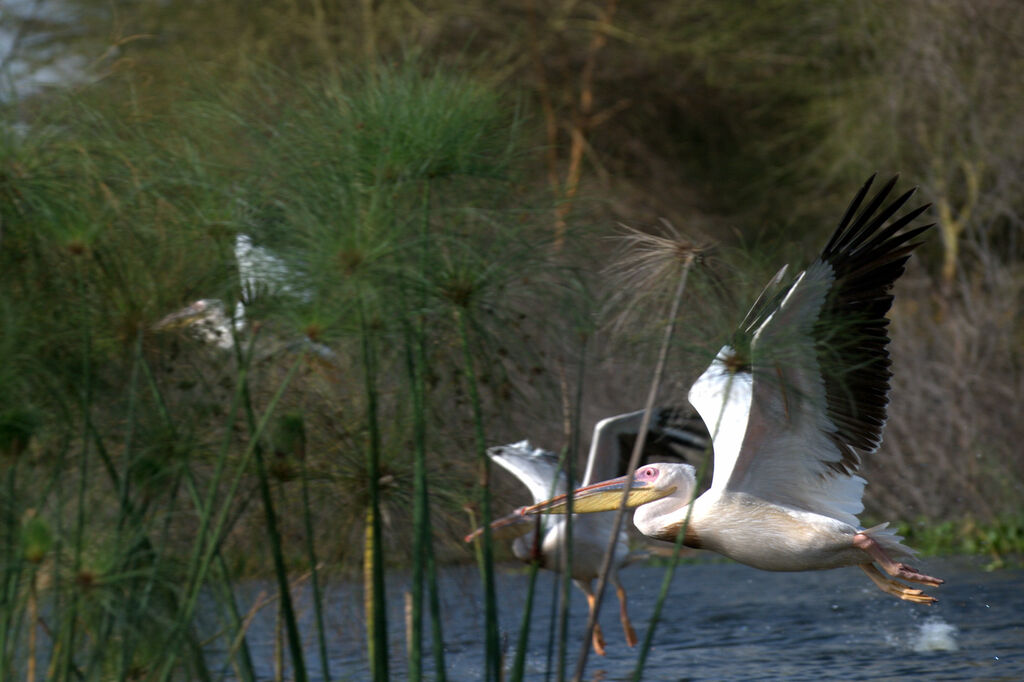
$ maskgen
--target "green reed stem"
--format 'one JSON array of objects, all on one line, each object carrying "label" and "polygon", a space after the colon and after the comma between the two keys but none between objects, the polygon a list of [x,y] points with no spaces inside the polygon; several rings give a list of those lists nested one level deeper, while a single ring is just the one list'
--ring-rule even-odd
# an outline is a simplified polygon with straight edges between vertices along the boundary
[{"label": "green reed stem", "polygon": [[53,550],[54,564],[53,593],[53,621],[60,624],[57,636],[53,641],[50,659],[47,669],[47,679],[66,679],[66,674],[61,678],[63,662],[63,635],[66,616],[66,599],[64,561],[64,511],[63,476],[59,473],[64,471],[70,444],[68,440],[59,448],[54,471],[53,487],[55,499],[56,537]]},{"label": "green reed stem", "polygon": [[465,310],[460,307],[454,307],[464,356],[464,371],[473,409],[474,427],[480,471],[479,494],[482,517],[481,521],[483,532],[481,562],[485,609],[485,657],[486,679],[496,681],[501,680],[501,663],[497,615],[497,605],[493,565],[493,544],[490,526],[492,519],[489,480],[489,459],[486,453],[486,444],[483,426],[482,406],[478,390],[469,339],[468,323]]},{"label": "green reed stem", "polygon": [[446,674],[440,602],[438,588],[436,566],[432,542],[428,541],[425,548],[426,556],[426,580],[428,588],[433,658],[435,662],[435,679],[439,682],[446,682]]},{"label": "green reed stem", "polygon": [[238,677],[246,682],[255,682],[256,677],[253,663],[246,635],[246,625],[238,608],[237,597],[232,580],[222,553],[218,552],[216,558],[215,569],[218,579],[217,584],[221,592],[221,601],[226,605],[230,622],[232,636],[230,640],[230,645],[225,648],[226,654],[223,668],[232,663]]},{"label": "green reed stem", "polygon": [[377,357],[366,318],[365,305],[361,293],[358,297],[358,312],[362,345],[365,387],[367,402],[367,421],[369,441],[366,451],[366,472],[369,491],[369,504],[366,523],[367,543],[364,561],[369,563],[368,580],[366,587],[371,593],[367,604],[372,611],[367,620],[371,668],[374,681],[385,682],[389,679],[385,584],[384,580],[379,482],[380,436],[378,416]]},{"label": "green reed stem", "polygon": [[535,518],[533,536],[533,550],[528,572],[528,585],[525,602],[521,618],[517,643],[517,648],[510,677],[511,682],[523,682],[525,669],[525,661],[528,644],[537,576],[539,571],[539,559],[540,555],[539,546],[541,535],[541,528],[542,516],[538,514]]},{"label": "green reed stem", "polygon": [[[639,682],[653,641],[654,631],[660,619],[661,612],[674,576],[682,546],[694,507],[690,504],[681,527],[674,542],[673,552],[662,582],[654,609],[638,655],[637,663],[633,675],[634,682]],[[703,485],[711,460],[714,439],[718,434],[724,412],[724,408],[728,401],[732,385],[732,375],[730,375],[722,403],[722,407],[712,431],[712,435],[705,450],[698,473],[695,491],[700,489]]]},{"label": "green reed stem", "polygon": [[6,560],[2,565],[2,589],[0,589],[0,611],[3,617],[3,629],[0,633],[0,676],[13,676],[17,663],[15,654],[8,656],[8,652],[15,650],[9,637],[18,630],[16,622],[18,610],[16,603],[22,565],[17,526],[16,479],[17,458],[8,464],[5,473],[5,496],[2,502],[3,523],[4,527],[3,548]]},{"label": "green reed stem", "polygon": [[[204,500],[198,509],[199,525],[189,561],[187,573],[188,579],[186,594],[196,593],[202,581],[204,555],[208,548],[207,536],[214,518],[213,512],[216,502],[222,499],[219,489],[224,475],[234,434],[230,426],[234,421],[243,399],[243,383],[248,371],[255,339],[251,339],[243,361],[238,363],[238,376],[227,418],[223,441],[217,455],[213,473],[208,484]],[[250,442],[241,459],[247,464],[254,443],[251,437]],[[227,505],[232,499],[233,495],[225,499],[221,509],[221,518],[225,517]],[[240,467],[236,476],[236,483],[240,478],[242,469]],[[185,602],[183,608],[190,609]]]},{"label": "green reed stem", "polygon": [[[180,612],[169,637],[171,641],[191,622],[206,575],[223,538],[226,527],[226,521],[239,486],[253,453],[255,445],[262,436],[277,405],[301,364],[301,356],[293,364],[268,404],[236,468],[226,491],[219,491],[220,474],[225,463],[218,461],[217,470],[210,484],[210,491],[200,517],[200,532],[197,536],[197,544],[202,540],[204,546],[197,550],[199,555],[189,572],[185,595]],[[174,657],[170,656],[161,672],[159,679],[166,681],[170,678]],[[231,434],[227,433],[223,454],[218,459],[224,459]],[[223,500],[214,516],[213,507],[215,500]],[[240,392],[240,385],[236,397]]]},{"label": "green reed stem", "polygon": [[[308,679],[304,661],[301,638],[291,596],[278,521],[263,454],[263,449],[256,434],[256,425],[247,373],[241,380],[243,404],[250,432],[250,438],[254,441],[253,456],[257,472],[258,484],[265,514],[265,524],[279,590],[280,612],[284,620],[290,656],[292,661],[292,673],[297,682],[304,682]],[[296,361],[301,362],[304,355],[300,353]]]},{"label": "green reed stem", "polygon": [[309,492],[307,460],[304,454],[301,463],[301,492],[303,505],[304,527],[306,539],[306,549],[311,572],[311,584],[318,645],[318,650],[322,672],[324,682],[331,681],[326,635],[322,605],[322,594],[320,586],[318,562],[315,546],[315,540]]},{"label": "green reed stem", "polygon": [[563,583],[558,575],[552,573],[552,598],[549,600],[550,606],[547,620],[548,624],[548,633],[545,662],[545,681],[549,680],[551,676],[555,645],[556,638],[555,631],[557,627],[557,621],[556,617],[559,600],[559,596],[563,587]]},{"label": "green reed stem", "polygon": [[581,682],[590,648],[590,643],[597,621],[619,535],[625,515],[630,486],[646,441],[651,416],[666,364],[668,352],[674,333],[675,325],[685,290],[689,272],[693,262],[693,256],[689,255],[683,261],[676,289],[671,302],[670,310],[645,406],[644,413],[625,476],[627,483],[618,508],[599,576],[593,609],[588,620],[586,633],[574,675],[574,682]]},{"label": "green reed stem", "polygon": [[[572,565],[572,524],[571,520],[572,508],[571,495],[567,498],[566,517],[566,527],[563,546],[563,559],[561,569],[561,589],[559,597],[558,634],[558,652],[556,678],[560,682],[565,679],[567,660],[569,613],[569,607],[571,599]],[[569,478],[569,487],[574,489],[573,479]]]},{"label": "green reed stem", "polygon": [[[231,647],[231,651],[240,650],[239,676],[247,682],[255,680],[255,670],[247,637],[242,631],[243,623],[238,608],[230,575],[219,546],[216,553],[217,565],[225,593],[232,625],[239,634],[239,642]],[[167,522],[173,517],[173,508],[180,481],[184,478],[187,491],[192,499],[197,513],[204,516],[204,505],[199,495],[197,483],[193,471],[185,464],[180,466],[168,498],[171,506],[167,511]],[[172,417],[151,369],[148,363],[142,355],[141,348],[138,358],[160,416],[169,430],[172,438],[177,438]],[[158,563],[154,563],[149,579],[143,589],[138,610],[144,614],[149,597],[152,592],[159,567]],[[241,396],[237,390],[229,414],[232,422]],[[148,547],[152,548],[154,544],[144,535],[143,539]],[[126,659],[130,661],[132,648],[126,647]],[[136,514],[141,519],[145,514],[145,507]],[[219,480],[221,470],[219,468],[214,477]],[[161,561],[163,554],[156,554],[157,562]],[[180,603],[175,597],[175,607],[180,609]],[[224,453],[230,440],[226,439]],[[165,526],[164,535],[169,530],[169,526]],[[223,459],[219,459],[218,463],[223,465]],[[162,546],[163,542],[158,542],[156,546]],[[129,499],[127,503],[131,508],[131,503]]]},{"label": "green reed stem", "polygon": [[279,589],[280,609],[284,621],[292,665],[292,674],[297,682],[304,682],[308,679],[303,656],[302,643],[294,610],[283,553],[282,542],[268,476],[263,455],[263,449],[257,439],[255,419],[252,410],[250,393],[247,382],[243,387],[245,409],[249,423],[251,437],[254,441],[253,453],[257,474],[260,493],[264,507],[266,528]]},{"label": "green reed stem", "polygon": [[[560,596],[560,628],[559,639],[560,645],[557,678],[562,681],[565,675],[568,640],[569,610],[571,599],[572,566],[574,545],[573,540],[574,521],[573,512],[574,500],[570,494],[567,498],[565,519],[566,529],[564,543],[562,575],[562,592]],[[587,336],[583,336],[579,356],[582,360],[578,363],[575,400],[569,404],[569,420],[570,428],[568,452],[564,462],[566,476],[570,490],[575,487],[575,462],[579,448],[580,432],[579,424],[583,389]]]},{"label": "green reed stem", "polygon": [[[427,290],[421,287],[420,294],[420,317],[416,337],[416,347],[418,359],[417,389],[420,403],[419,418],[422,422],[422,448],[417,449],[416,456],[422,466],[422,490],[419,496],[419,511],[424,529],[422,549],[426,572],[426,583],[428,587],[433,659],[435,666],[435,679],[439,682],[446,682],[443,632],[433,543],[426,461],[427,438],[426,433],[426,386],[425,379],[428,365],[426,339],[426,326]],[[431,183],[425,181],[423,191],[423,214],[421,224],[421,243],[419,269],[421,276],[425,277],[428,271],[428,257],[430,245]]]},{"label": "green reed stem", "polygon": [[[441,621],[433,554],[426,459],[427,440],[426,397],[425,377],[427,365],[426,342],[426,291],[420,288],[418,321],[415,327],[406,325],[406,362],[412,400],[414,459],[414,505],[413,510],[414,534],[410,647],[409,679],[416,682],[422,678],[422,620],[424,584],[425,579],[429,589],[433,655],[435,660],[436,678],[442,682],[446,679]],[[426,181],[423,185],[423,213],[420,225],[420,243],[418,270],[421,276],[426,276],[430,233],[430,183]]]},{"label": "green reed stem", "polygon": [[[426,429],[422,375],[425,368],[423,307],[420,311],[420,322],[414,332],[410,327],[404,313],[402,317],[405,322],[405,353],[406,367],[412,401],[413,433],[414,492],[413,503],[413,556],[411,598],[411,622],[408,651],[408,673],[410,682],[419,682],[422,676],[422,621],[423,583],[425,563],[425,546],[430,529],[426,517],[426,471],[425,467]],[[421,222],[421,238],[418,269],[421,276],[425,271],[426,237],[429,233],[429,182],[425,182],[423,190],[423,214]],[[401,288],[403,308],[405,303],[405,287]]]},{"label": "green reed stem", "polygon": [[[83,329],[82,379],[84,383],[81,399],[81,452],[79,458],[79,483],[75,525],[73,533],[73,544],[72,575],[77,577],[81,572],[85,527],[86,492],[88,476],[89,430],[92,394],[91,369],[91,327],[89,315],[85,313]],[[72,670],[76,670],[74,662],[76,631],[80,601],[80,591],[74,591],[71,599],[70,612],[62,626],[66,633],[64,640],[64,656],[60,675],[61,679],[67,679]],[[76,278],[83,310],[85,307],[85,296],[83,275],[79,266]]]},{"label": "green reed stem", "polygon": [[[543,538],[543,516],[537,515],[535,519],[535,527],[533,531],[533,538],[526,601],[521,619],[516,652],[511,677],[512,681],[522,681],[525,668],[525,658],[528,647],[530,624],[532,620],[532,608],[536,585],[536,578],[539,568],[539,559],[541,555],[541,545]],[[546,679],[550,672],[550,666],[553,649],[553,643],[555,636],[548,636],[547,655],[547,664]],[[550,628],[554,629],[555,617],[555,603],[562,603],[562,599],[551,599],[552,611],[549,615],[548,622]],[[547,497],[550,498],[556,496],[558,479],[557,474],[551,482]],[[561,594],[559,586],[567,590],[568,586],[564,581],[560,582],[556,579],[556,593]],[[561,461],[559,467],[563,466],[565,462]]]},{"label": "green reed stem", "polygon": [[420,344],[420,337],[415,342],[406,336],[406,358],[412,402],[413,422],[414,489],[413,510],[413,557],[411,599],[411,630],[409,634],[409,678],[411,682],[418,682],[422,675],[422,613],[424,572],[426,560],[426,546],[430,529],[427,517],[425,450],[426,429],[422,385],[422,368],[417,367],[411,346]]}]

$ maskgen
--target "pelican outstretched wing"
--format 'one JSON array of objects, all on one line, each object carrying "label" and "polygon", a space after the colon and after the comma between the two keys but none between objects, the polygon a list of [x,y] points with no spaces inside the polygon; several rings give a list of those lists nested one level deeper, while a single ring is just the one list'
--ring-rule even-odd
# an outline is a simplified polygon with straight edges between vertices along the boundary
[{"label": "pelican outstretched wing", "polygon": [[[708,446],[708,434],[700,419],[684,408],[668,407],[653,408],[641,463],[658,459],[698,460]],[[641,428],[644,411],[640,410],[603,419],[595,425],[582,483],[585,486],[595,482],[625,474],[635,441]]]},{"label": "pelican outstretched wing", "polygon": [[863,479],[855,475],[863,455],[878,449],[886,417],[891,378],[886,315],[892,304],[891,290],[918,242],[912,241],[932,225],[901,231],[928,207],[923,205],[888,224],[913,193],[912,189],[882,208],[897,179],[893,178],[861,209],[873,177],[859,191],[821,255],[788,288],[760,300],[730,344],[723,349],[691,390],[690,398],[714,434],[715,466],[712,488],[750,493],[766,500],[827,515],[854,525],[862,506]]}]

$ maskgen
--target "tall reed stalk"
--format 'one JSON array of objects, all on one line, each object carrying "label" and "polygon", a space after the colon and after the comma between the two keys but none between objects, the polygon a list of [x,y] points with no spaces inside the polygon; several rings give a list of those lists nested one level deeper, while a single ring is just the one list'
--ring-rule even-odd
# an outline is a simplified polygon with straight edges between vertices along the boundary
[{"label": "tall reed stalk", "polygon": [[[175,644],[182,631],[191,624],[203,586],[229,525],[228,518],[243,476],[253,456],[254,449],[262,436],[282,396],[294,377],[301,363],[301,356],[292,365],[268,403],[258,422],[225,490],[220,489],[232,434],[229,428],[216,462],[216,467],[200,511],[200,523],[193,553],[190,559],[183,598],[167,641],[171,645]],[[172,645],[158,678],[166,682],[173,673],[173,666],[177,656]],[[236,388],[231,414],[232,418],[241,399],[242,388],[240,384]],[[249,361],[239,371],[244,374]],[[251,341],[248,355],[251,359]],[[221,501],[219,508],[215,507],[217,501]]]},{"label": "tall reed stalk", "polygon": [[[238,676],[247,682],[253,682],[256,676],[251,653],[242,618],[238,610],[234,588],[223,554],[219,546],[216,551],[217,586],[221,589],[222,601],[227,604],[229,620],[236,633],[234,642],[229,650],[239,654],[231,656],[232,660],[236,659]],[[200,494],[194,472],[187,462],[179,467],[169,497],[168,520],[164,528],[164,537],[170,529],[169,522],[173,515],[177,489],[182,479],[196,511],[202,519],[209,513]],[[172,439],[178,440],[171,414],[150,365],[142,355],[140,346],[137,350],[137,361],[145,376],[157,410]],[[157,572],[164,555],[157,554],[150,577],[140,590],[139,599],[139,610],[143,613],[153,590]],[[241,397],[240,386],[237,386],[229,415],[232,420]],[[125,666],[131,661],[132,647],[126,646],[124,654]],[[140,519],[146,513],[144,508],[137,512]],[[224,464],[224,459],[218,459],[218,466]],[[175,608],[180,608],[180,601],[176,600]],[[158,541],[156,545],[161,546],[166,543]],[[214,478],[219,478],[220,469]],[[155,544],[146,540],[149,545]],[[225,446],[229,442],[226,437]]]},{"label": "tall reed stalk", "polygon": [[595,594],[594,606],[588,621],[585,635],[574,674],[574,682],[581,682],[590,648],[590,642],[595,628],[619,534],[625,514],[632,478],[637,468],[646,440],[652,412],[660,386],[679,311],[686,286],[688,275],[695,258],[695,251],[680,251],[678,282],[673,295],[653,376],[638,434],[625,475],[627,483],[618,509],[616,513],[611,534],[602,564]]},{"label": "tall reed stalk", "polygon": [[[81,574],[83,549],[85,540],[86,494],[89,468],[88,464],[90,444],[90,415],[92,408],[92,389],[91,372],[92,336],[89,315],[85,313],[82,328],[82,379],[83,383],[80,406],[81,428],[81,451],[79,455],[78,470],[79,481],[78,498],[73,535],[72,575],[78,579]],[[75,668],[74,659],[79,610],[81,605],[81,590],[75,590],[71,597],[70,611],[66,620],[62,622],[65,647],[61,664],[60,673],[62,679],[67,679]],[[76,276],[80,301],[84,304],[86,299],[84,278],[81,261],[77,259]]]},{"label": "tall reed stalk", "polygon": [[378,415],[377,358],[375,346],[366,317],[365,304],[361,292],[357,299],[367,412],[368,442],[365,449],[368,496],[365,525],[366,531],[366,545],[364,555],[364,587],[366,594],[368,648],[373,679],[378,682],[385,682],[389,679],[385,584],[384,577],[379,481],[380,437]]},{"label": "tall reed stalk", "polygon": [[528,571],[528,582],[524,605],[521,617],[515,657],[509,679],[513,682],[523,682],[525,671],[525,663],[529,637],[530,626],[532,621],[533,605],[537,577],[540,565],[539,559],[540,555],[541,525],[542,519],[541,515],[537,515],[534,522],[532,550],[532,556]]},{"label": "tall reed stalk", "polygon": [[446,671],[444,651],[444,643],[436,565],[432,542],[428,541],[425,548],[426,552],[425,561],[431,628],[433,658],[435,663],[435,679],[441,682],[446,681]]},{"label": "tall reed stalk", "polygon": [[315,535],[312,518],[312,512],[309,493],[309,477],[306,444],[305,426],[300,422],[302,429],[298,435],[301,440],[301,468],[300,472],[303,515],[307,557],[310,567],[310,575],[313,605],[321,672],[324,682],[331,682],[331,677],[323,609],[323,596],[320,584],[318,561],[315,544]]},{"label": "tall reed stalk", "polygon": [[[566,668],[568,643],[569,610],[572,576],[573,516],[573,497],[569,495],[566,502],[565,533],[562,573],[562,588],[560,598],[560,611],[559,656],[557,674],[558,680],[564,680]],[[566,396],[566,421],[569,433],[569,445],[564,464],[568,485],[572,490],[576,481],[574,464],[579,450],[580,434],[580,417],[584,384],[587,336],[583,335],[579,352],[580,360],[577,364],[577,371],[575,397],[571,400],[567,398],[569,388],[563,378],[563,392]]]},{"label": "tall reed stalk", "polygon": [[[414,477],[413,522],[413,562],[411,600],[411,620],[409,652],[409,680],[417,682],[422,678],[422,623],[424,584],[425,579],[431,598],[431,619],[436,678],[443,682],[446,678],[443,651],[442,631],[437,598],[436,573],[433,569],[433,557],[426,460],[427,428],[425,375],[428,367],[426,349],[426,291],[420,286],[416,321],[414,325],[404,316],[406,370],[412,400]],[[425,281],[430,240],[430,180],[423,182],[417,276]],[[406,292],[403,286],[401,300],[406,302]]]},{"label": "tall reed stalk", "polygon": [[421,336],[407,329],[406,336],[406,361],[412,407],[413,425],[414,488],[413,505],[413,564],[410,609],[410,619],[408,657],[408,674],[411,682],[418,682],[422,675],[422,615],[424,572],[426,560],[426,545],[429,541],[430,528],[427,513],[426,486],[425,445],[426,429],[423,398]]},{"label": "tall reed stalk", "polygon": [[4,474],[4,497],[2,501],[3,547],[7,558],[0,570],[0,616],[2,620],[3,631],[0,635],[0,676],[13,676],[17,663],[13,650],[11,636],[21,630],[17,628],[18,612],[17,598],[21,569],[20,553],[18,551],[18,527],[16,498],[17,492],[17,459],[12,457],[12,461],[6,463]]},{"label": "tall reed stalk", "polygon": [[[633,675],[634,682],[640,682],[647,659],[652,645],[655,628],[660,621],[661,612],[674,576],[679,557],[694,508],[690,505],[674,542],[672,554],[661,584],[656,602],[638,656]],[[700,490],[705,481],[713,450],[713,443],[719,432],[724,411],[724,407],[728,404],[729,396],[733,384],[731,378],[735,375],[730,375],[722,402],[722,406],[715,424],[711,431],[711,436],[705,449],[697,475],[696,490]]]},{"label": "tall reed stalk", "polygon": [[481,510],[482,538],[481,565],[485,612],[485,661],[486,679],[498,682],[501,678],[501,657],[499,645],[497,606],[493,564],[493,542],[490,525],[492,521],[489,458],[486,453],[486,443],[483,426],[482,405],[479,394],[470,343],[466,309],[455,304],[454,312],[463,351],[464,373],[473,411],[474,430],[479,470],[478,497]]},{"label": "tall reed stalk", "polygon": [[[292,673],[296,682],[305,682],[307,678],[301,639],[292,601],[286,566],[284,560],[281,536],[261,444],[258,440],[257,427],[252,407],[247,376],[242,381],[242,396],[251,438],[255,441],[252,447],[259,487],[265,514],[265,524],[278,586],[281,616],[284,622],[292,665]],[[304,360],[301,353],[296,363]]]}]

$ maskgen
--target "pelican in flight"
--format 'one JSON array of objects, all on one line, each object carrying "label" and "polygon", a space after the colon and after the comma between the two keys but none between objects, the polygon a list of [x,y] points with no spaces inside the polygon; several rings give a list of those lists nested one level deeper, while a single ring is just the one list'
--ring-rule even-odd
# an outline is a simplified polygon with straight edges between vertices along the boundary
[{"label": "pelican in flight", "polygon": [[[234,348],[236,336],[246,328],[246,308],[263,297],[284,295],[304,300],[310,299],[309,292],[295,290],[295,276],[282,259],[264,247],[254,245],[250,236],[240,232],[235,238],[234,253],[240,284],[240,298],[235,303],[233,314],[229,315],[224,303],[221,299],[206,298],[195,301],[181,310],[164,317],[154,325],[154,329],[160,330],[186,328],[200,341],[228,351]],[[306,345],[315,353],[326,359],[333,358],[334,354],[329,348],[306,338]]]},{"label": "pelican in flight", "polygon": [[[686,546],[711,550],[762,570],[799,571],[858,565],[881,590],[898,598],[917,603],[933,603],[936,599],[895,579],[936,587],[944,581],[924,574],[902,562],[915,555],[886,524],[864,529],[858,522],[865,480],[856,475],[863,457],[879,449],[886,417],[891,376],[886,315],[892,304],[892,288],[928,225],[903,230],[928,207],[922,206],[889,223],[913,193],[912,189],[882,208],[896,181],[894,177],[862,208],[874,176],[858,192],[820,256],[787,287],[780,286],[785,267],[770,282],[731,339],[692,386],[688,398],[713,433],[714,471],[710,488],[695,499],[695,468],[685,464],[648,464],[638,469],[630,481],[623,477],[583,487],[573,493],[575,513],[616,509],[628,487],[627,507],[636,508],[634,523],[645,536],[672,541],[683,531]],[[565,495],[524,510],[525,514],[565,512]]]},{"label": "pelican in flight", "polygon": [[[491,523],[493,535],[500,540],[515,537],[512,547],[515,558],[528,563],[537,558],[542,568],[559,572],[564,571],[567,525],[564,520],[542,519],[539,537],[532,532],[536,521],[517,511]],[[518,478],[529,490],[535,503],[568,491],[567,477],[555,453],[533,446],[525,440],[516,443],[488,448],[488,455],[495,462]],[[614,526],[614,514],[600,513],[582,516],[572,515],[571,576],[575,584],[586,596],[589,610],[594,608],[593,580],[598,577],[604,554]],[[604,419],[595,426],[583,484],[592,482],[594,473],[623,472],[630,453],[623,449],[638,432],[644,412],[638,411]],[[708,434],[696,414],[687,419],[677,409],[657,408],[649,430],[650,448],[645,448],[645,455],[652,456],[662,447],[661,455],[684,459],[690,452],[703,453],[708,443]],[[617,538],[615,557],[608,577],[614,586],[620,602],[620,618],[628,646],[635,646],[637,638],[628,616],[626,594],[618,576],[617,570],[646,555],[645,552],[630,552],[627,533],[623,529]],[[594,652],[605,656],[605,641],[599,626],[595,625],[592,641]],[[483,532],[478,529],[464,539],[471,542]]]}]

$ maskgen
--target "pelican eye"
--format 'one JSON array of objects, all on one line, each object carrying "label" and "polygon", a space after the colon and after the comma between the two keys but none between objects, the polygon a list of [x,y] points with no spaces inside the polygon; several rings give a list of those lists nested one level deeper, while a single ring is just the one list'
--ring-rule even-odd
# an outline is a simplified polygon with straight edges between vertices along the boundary
[{"label": "pelican eye", "polygon": [[658,468],[651,466],[646,466],[637,471],[636,476],[637,480],[650,482],[656,480],[658,477]]}]

